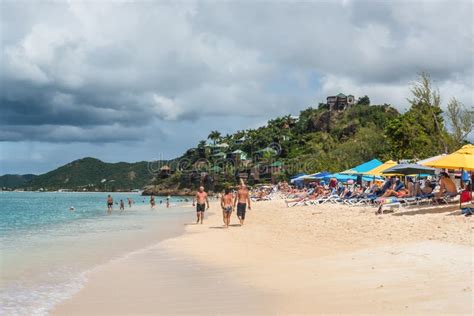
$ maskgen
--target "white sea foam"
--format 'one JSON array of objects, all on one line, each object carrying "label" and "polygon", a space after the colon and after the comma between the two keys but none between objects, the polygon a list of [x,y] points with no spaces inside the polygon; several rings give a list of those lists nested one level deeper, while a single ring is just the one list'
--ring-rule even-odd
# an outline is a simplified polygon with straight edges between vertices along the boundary
[{"label": "white sea foam", "polygon": [[2,290],[0,294],[0,300],[2,303],[0,307],[0,315],[7,315],[17,316],[30,315],[47,315],[50,310],[59,303],[71,297],[75,294],[82,288],[86,281],[86,273],[81,273],[71,277],[66,281],[48,284],[41,284],[33,287],[22,282],[17,282]]}]

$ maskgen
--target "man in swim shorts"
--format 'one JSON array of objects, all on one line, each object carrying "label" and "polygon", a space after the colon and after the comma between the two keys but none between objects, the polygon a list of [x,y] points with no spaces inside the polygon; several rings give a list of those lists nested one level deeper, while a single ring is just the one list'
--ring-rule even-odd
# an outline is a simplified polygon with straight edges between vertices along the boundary
[{"label": "man in swim shorts", "polygon": [[233,195],[230,189],[227,188],[221,198],[221,205],[223,212],[223,219],[225,227],[228,228],[230,223],[230,219],[233,209]]},{"label": "man in swim shorts", "polygon": [[209,209],[209,205],[208,194],[204,191],[204,187],[200,186],[198,191],[195,196],[196,202],[197,219],[196,223],[199,223],[203,224],[204,212],[206,210],[206,206],[207,204],[207,209]]},{"label": "man in swim shorts", "polygon": [[248,205],[248,209],[251,210],[251,206],[250,201],[249,192],[246,186],[242,180],[241,179],[241,183],[234,201],[234,207],[237,206],[237,215],[240,221],[240,223],[241,227],[244,223],[247,205]]},{"label": "man in swim shorts", "polygon": [[458,194],[456,186],[450,177],[448,173],[444,172],[440,172],[440,178],[439,185],[440,183],[440,188],[439,192],[435,194],[435,197],[439,199],[445,196],[455,197]]},{"label": "man in swim shorts", "polygon": [[110,194],[109,196],[108,194],[107,203],[107,213],[110,215],[112,213],[113,207],[113,199]]}]

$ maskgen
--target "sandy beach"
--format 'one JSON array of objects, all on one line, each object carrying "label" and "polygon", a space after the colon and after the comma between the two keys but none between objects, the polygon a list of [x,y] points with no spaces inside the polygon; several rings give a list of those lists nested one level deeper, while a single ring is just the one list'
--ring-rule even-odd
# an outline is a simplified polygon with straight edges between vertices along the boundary
[{"label": "sandy beach", "polygon": [[[457,215],[456,206],[431,208],[419,211],[401,210],[394,214],[375,216],[373,208],[344,206],[329,204],[288,208],[282,200],[254,203],[244,227],[234,225],[224,230],[220,209],[214,201],[203,225],[192,225],[194,218],[189,218],[184,234],[164,241],[103,266],[89,274],[87,284],[80,292],[52,311],[56,315],[192,314],[322,314],[333,313],[356,314],[449,314],[470,315],[473,311],[473,246],[472,242],[473,218]],[[232,224],[237,224],[237,219],[233,213]]]}]

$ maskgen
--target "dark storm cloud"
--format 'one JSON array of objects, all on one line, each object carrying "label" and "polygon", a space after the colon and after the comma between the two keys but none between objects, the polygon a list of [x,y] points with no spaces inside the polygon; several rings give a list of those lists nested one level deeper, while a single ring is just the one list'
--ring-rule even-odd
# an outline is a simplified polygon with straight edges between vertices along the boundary
[{"label": "dark storm cloud", "polygon": [[134,141],[141,140],[147,137],[162,137],[164,135],[160,129],[154,128],[151,134],[150,129],[144,128],[129,128],[121,126],[118,124],[91,126],[82,126],[78,127],[69,125],[53,125],[43,124],[41,125],[3,126],[0,126],[0,141],[22,141],[27,134],[30,141],[34,141],[56,143],[82,142],[91,143],[96,143]]},{"label": "dark storm cloud", "polygon": [[322,1],[313,3],[308,2],[302,3],[279,2],[269,7],[267,3],[262,2],[257,4],[234,2],[217,5],[206,1],[194,20],[197,27],[203,30],[217,32],[224,36],[230,37],[244,46],[265,52],[266,57],[280,64],[291,65],[305,69],[316,69],[322,73],[334,74],[354,79],[361,83],[382,82],[395,83],[412,78],[415,72],[425,70],[441,80],[452,78],[459,74],[472,75],[472,45],[465,45],[472,41],[472,28],[465,24],[472,24],[472,3],[468,1],[354,1],[329,2]]},{"label": "dark storm cloud", "polygon": [[322,100],[326,95],[343,91],[357,95],[369,94],[375,102],[388,102],[403,108],[410,83],[419,71],[429,71],[442,91],[467,102],[472,92],[472,5],[471,1],[397,2],[359,1],[253,3],[249,2],[135,2],[116,3],[108,2],[29,2],[1,1],[1,8],[0,137],[1,141],[96,142],[113,142],[125,140],[135,140],[161,122],[197,121],[207,116],[229,117],[235,122],[244,117],[258,117],[263,122],[271,116],[293,112]]}]

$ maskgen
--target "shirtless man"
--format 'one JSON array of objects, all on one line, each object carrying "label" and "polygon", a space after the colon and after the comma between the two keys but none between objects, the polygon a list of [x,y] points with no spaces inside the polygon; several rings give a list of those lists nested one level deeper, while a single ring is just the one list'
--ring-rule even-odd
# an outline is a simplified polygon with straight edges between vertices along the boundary
[{"label": "shirtless man", "polygon": [[245,184],[244,184],[242,180],[237,193],[237,194],[234,201],[234,207],[237,206],[237,215],[240,221],[240,225],[242,226],[244,224],[245,216],[247,206],[248,204],[248,209],[251,210],[251,208],[249,192]]},{"label": "shirtless man", "polygon": [[209,202],[207,193],[204,191],[204,187],[200,186],[198,191],[195,196],[196,202],[197,219],[196,223],[200,223],[203,224],[204,212],[206,210],[206,206],[207,204],[207,209],[209,209]]},{"label": "shirtless man", "polygon": [[438,198],[442,198],[446,195],[453,197],[457,195],[457,190],[456,186],[449,176],[446,172],[441,172],[440,175],[441,176],[440,181],[440,188],[439,192],[434,195]]},{"label": "shirtless man", "polygon": [[107,203],[107,208],[108,206],[107,213],[110,215],[112,213],[113,207],[113,199],[110,194],[109,196],[108,194]]},{"label": "shirtless man", "polygon": [[223,213],[223,220],[226,228],[228,228],[230,223],[230,219],[233,209],[233,195],[230,189],[225,189],[225,193],[221,197],[221,206]]}]

